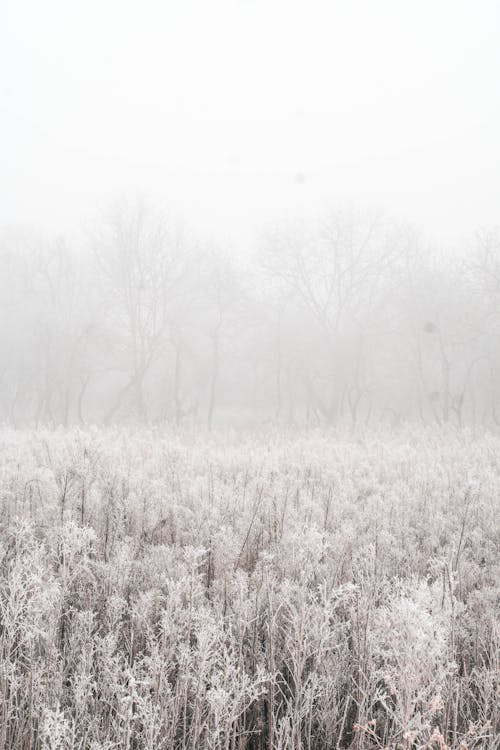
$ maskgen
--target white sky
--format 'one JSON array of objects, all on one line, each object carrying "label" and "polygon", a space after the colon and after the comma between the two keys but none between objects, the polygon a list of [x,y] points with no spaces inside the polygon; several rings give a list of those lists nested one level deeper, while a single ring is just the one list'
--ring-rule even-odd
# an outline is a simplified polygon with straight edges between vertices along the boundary
[{"label": "white sky", "polygon": [[121,194],[143,194],[181,214],[191,229],[244,244],[260,224],[287,217],[308,216],[345,201],[383,208],[388,215],[411,222],[440,241],[451,241],[478,228],[500,225],[500,2],[493,0],[207,0],[0,0],[0,223],[31,223],[50,230],[68,230],[83,223]]}]

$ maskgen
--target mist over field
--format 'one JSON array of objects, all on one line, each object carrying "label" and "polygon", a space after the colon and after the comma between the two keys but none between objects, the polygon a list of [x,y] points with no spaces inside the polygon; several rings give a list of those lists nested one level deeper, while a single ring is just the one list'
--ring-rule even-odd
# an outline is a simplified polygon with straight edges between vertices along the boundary
[{"label": "mist over field", "polygon": [[500,139],[500,7],[492,0],[411,3],[399,0],[143,0],[3,0],[0,9],[0,750],[500,750]]}]

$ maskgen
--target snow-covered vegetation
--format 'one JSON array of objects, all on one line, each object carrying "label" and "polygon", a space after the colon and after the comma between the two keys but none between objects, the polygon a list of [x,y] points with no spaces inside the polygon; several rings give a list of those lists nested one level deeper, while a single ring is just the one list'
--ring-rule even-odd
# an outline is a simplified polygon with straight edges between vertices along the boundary
[{"label": "snow-covered vegetation", "polygon": [[492,749],[499,746],[498,653],[500,438],[496,435],[408,427],[400,432],[353,435],[329,430],[191,435],[144,428],[136,430],[4,431],[0,432],[0,750],[222,749],[311,750],[318,748]]}]

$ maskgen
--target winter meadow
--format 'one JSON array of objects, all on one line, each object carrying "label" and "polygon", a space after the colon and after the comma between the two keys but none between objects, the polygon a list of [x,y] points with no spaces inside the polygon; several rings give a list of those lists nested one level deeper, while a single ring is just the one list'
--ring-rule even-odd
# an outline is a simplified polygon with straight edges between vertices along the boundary
[{"label": "winter meadow", "polygon": [[500,140],[500,5],[494,0],[306,0],[2,0],[0,15],[0,750],[500,750]]},{"label": "winter meadow", "polygon": [[4,431],[1,436],[1,696],[1,747],[66,749],[249,748],[272,750],[325,748],[498,748],[498,650],[500,438],[491,434],[476,438],[466,431],[417,427],[395,433],[377,429],[356,437],[332,429],[285,432],[275,429],[243,435],[180,435],[150,428]]},{"label": "winter meadow", "polygon": [[15,337],[6,313],[2,330],[8,355],[2,383],[3,429],[0,434],[0,642],[1,750],[222,749],[311,750],[315,748],[492,750],[498,746],[500,435],[498,429],[498,334],[500,246],[494,237],[485,238],[452,270],[419,247],[414,238],[355,215],[335,215],[299,246],[298,234],[273,236],[271,249],[239,267],[220,254],[188,252],[142,207],[121,208],[84,260],[62,244],[3,246],[4,304],[16,313]]}]

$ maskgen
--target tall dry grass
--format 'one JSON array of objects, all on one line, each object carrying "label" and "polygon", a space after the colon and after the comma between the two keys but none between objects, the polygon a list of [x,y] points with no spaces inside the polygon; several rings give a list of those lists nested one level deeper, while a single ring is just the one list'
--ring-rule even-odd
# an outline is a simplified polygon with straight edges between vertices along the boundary
[{"label": "tall dry grass", "polygon": [[0,750],[223,749],[287,750],[391,748],[492,750],[499,746],[498,667],[500,437],[490,435],[408,429],[397,434],[371,433],[352,438],[332,431],[191,436],[151,431],[0,432]]}]

